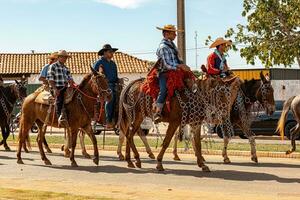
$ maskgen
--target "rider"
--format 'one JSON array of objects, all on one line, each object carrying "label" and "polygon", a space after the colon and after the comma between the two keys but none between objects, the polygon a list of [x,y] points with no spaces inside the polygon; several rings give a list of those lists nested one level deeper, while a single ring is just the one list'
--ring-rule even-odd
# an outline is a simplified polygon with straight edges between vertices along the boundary
[{"label": "rider", "polygon": [[55,52],[51,53],[48,57],[49,61],[48,64],[45,65],[42,69],[40,73],[39,81],[43,82],[44,85],[48,85],[47,76],[48,70],[50,65],[56,62],[58,57],[58,52]]},{"label": "rider", "polygon": [[119,80],[118,76],[118,72],[116,63],[112,60],[115,52],[119,49],[115,48],[112,48],[110,44],[105,44],[102,49],[98,52],[98,55],[101,56],[98,61],[94,64],[94,69],[103,73],[107,79],[109,84],[109,87],[112,92],[112,98],[108,103],[107,101],[105,105],[106,121],[107,128],[114,128],[115,126],[114,118],[116,102],[116,87]]},{"label": "rider", "polygon": [[74,83],[73,79],[69,70],[65,65],[67,59],[71,57],[65,50],[60,50],[57,55],[58,58],[56,62],[51,65],[50,66],[48,71],[47,78],[51,87],[54,92],[56,99],[56,112],[58,119],[59,126],[60,125],[64,125],[66,122],[66,118],[62,112],[62,110],[64,106],[64,94],[67,88],[68,84],[72,85]]},{"label": "rider", "polygon": [[183,62],[179,57],[177,48],[173,41],[174,41],[177,35],[176,32],[179,32],[178,31],[174,25],[165,25],[163,28],[157,27],[158,30],[162,30],[163,39],[162,40],[157,50],[157,55],[158,59],[162,59],[162,64],[160,68],[158,69],[159,75],[158,73],[159,84],[160,92],[159,90],[158,98],[156,104],[156,112],[154,116],[154,120],[156,123],[160,121],[162,116],[162,110],[164,106],[166,100],[167,94],[167,77],[166,75],[168,71],[172,70],[176,70],[180,68],[186,70],[190,70],[190,69],[187,65],[183,64]]},{"label": "rider", "polygon": [[226,40],[222,38],[218,38],[211,44],[210,48],[216,48],[213,53],[210,54],[207,59],[207,71],[208,75],[217,75],[221,77],[222,78],[226,77],[227,74],[229,69],[226,59],[227,55],[225,53],[228,47],[229,46],[233,43],[232,42],[231,40]]}]

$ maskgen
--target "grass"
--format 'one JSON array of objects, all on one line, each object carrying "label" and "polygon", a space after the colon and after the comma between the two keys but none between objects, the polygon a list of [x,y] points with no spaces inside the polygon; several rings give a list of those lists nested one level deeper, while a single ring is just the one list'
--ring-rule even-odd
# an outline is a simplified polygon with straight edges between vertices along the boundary
[{"label": "grass", "polygon": [[[290,144],[257,144],[256,146],[258,151],[273,152],[284,152],[291,148]],[[223,142],[218,142],[211,140],[213,141],[209,142],[202,141],[202,146],[203,150],[222,150],[223,146]],[[247,143],[241,143],[231,142],[228,147],[228,150],[249,151],[250,151],[250,145]],[[45,137],[47,137],[47,141],[49,145],[54,144],[63,144],[64,142],[64,137],[55,135],[49,136],[49,135]],[[117,146],[118,144],[118,139],[117,137],[113,137],[107,136],[106,138],[105,145],[110,146]],[[148,137],[148,141],[150,146],[155,149],[157,142],[156,138],[152,137]],[[135,143],[137,147],[145,147],[139,137],[135,137]],[[99,146],[102,146],[103,143],[102,136],[97,136],[97,141]],[[87,137],[86,136],[85,143],[87,145],[92,145],[91,140]],[[35,143],[36,141],[36,136],[31,136],[30,139],[31,139],[31,143]],[[179,148],[184,148],[184,142],[177,143]],[[163,141],[159,140],[158,141],[158,147],[160,147]],[[300,145],[297,145],[297,148],[296,152],[300,152]],[[10,136],[8,140],[9,141],[13,141],[12,136]],[[169,148],[172,148],[173,143],[171,143]],[[15,141],[16,143],[16,138]]]},{"label": "grass", "polygon": [[63,193],[47,192],[43,191],[25,190],[14,189],[0,188],[0,200],[4,199],[23,200],[63,200],[61,199],[68,200],[114,200],[110,198],[95,197],[87,196],[71,195],[73,194]]}]

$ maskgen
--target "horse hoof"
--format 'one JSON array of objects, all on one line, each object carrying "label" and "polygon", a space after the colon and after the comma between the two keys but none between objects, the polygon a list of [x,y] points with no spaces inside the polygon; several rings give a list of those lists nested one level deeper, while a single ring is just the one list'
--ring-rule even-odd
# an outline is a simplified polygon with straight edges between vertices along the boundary
[{"label": "horse hoof", "polygon": [[73,161],[71,164],[71,167],[78,167],[77,163],[75,162],[77,161]]},{"label": "horse hoof", "polygon": [[21,160],[23,159],[18,159],[17,162],[17,164],[23,164],[25,163]]},{"label": "horse hoof", "polygon": [[29,153],[29,150],[28,149],[24,149],[25,153]]},{"label": "horse hoof", "polygon": [[202,155],[201,157],[202,161],[205,162],[206,162],[206,161]]},{"label": "horse hoof", "polygon": [[135,168],[134,164],[131,162],[128,163],[128,168]]},{"label": "horse hoof", "polygon": [[173,159],[173,160],[177,161],[181,161],[181,160],[178,155],[175,155]]},{"label": "horse hoof", "polygon": [[52,165],[52,163],[47,159],[44,161],[45,165]]},{"label": "horse hoof", "polygon": [[258,163],[258,158],[256,157],[252,157],[251,160],[256,163]]},{"label": "horse hoof", "polygon": [[224,164],[230,164],[231,162],[229,158],[225,158],[224,160]]},{"label": "horse hoof", "polygon": [[64,157],[69,158],[70,156],[70,151],[65,151],[64,156]]},{"label": "horse hoof", "polygon": [[125,159],[125,157],[121,154],[119,154],[118,157],[120,161],[124,161]]},{"label": "horse hoof", "polygon": [[99,158],[94,158],[93,161],[98,167],[99,164]]},{"label": "horse hoof", "polygon": [[91,159],[91,156],[86,152],[82,152],[82,154],[85,158],[90,159]]},{"label": "horse hoof", "polygon": [[46,148],[47,153],[52,153],[52,150],[50,148]]},{"label": "horse hoof", "polygon": [[211,172],[208,166],[204,165],[203,167],[202,165],[202,171],[205,172]]},{"label": "horse hoof", "polygon": [[155,157],[153,153],[150,153],[149,156],[149,158],[154,159],[155,159]]},{"label": "horse hoof", "polygon": [[135,162],[136,167],[141,168],[142,166],[141,167],[141,162],[139,161],[140,162]]},{"label": "horse hoof", "polygon": [[5,151],[10,152],[12,150],[8,147],[5,147]]},{"label": "horse hoof", "polygon": [[286,150],[286,155],[289,155],[294,152],[292,150],[288,150],[287,152]]},{"label": "horse hoof", "polygon": [[159,171],[164,171],[163,165],[161,164],[157,164],[156,169]]}]

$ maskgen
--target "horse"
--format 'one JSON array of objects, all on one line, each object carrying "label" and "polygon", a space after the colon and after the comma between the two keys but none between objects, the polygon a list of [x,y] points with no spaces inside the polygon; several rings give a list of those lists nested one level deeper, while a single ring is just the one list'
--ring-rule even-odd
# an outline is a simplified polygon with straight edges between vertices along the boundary
[{"label": "horse", "polygon": [[[251,129],[251,119],[249,119],[251,114],[251,109],[254,103],[257,102],[264,108],[266,114],[271,115],[275,112],[274,90],[270,80],[266,79],[266,78],[261,71],[260,76],[260,80],[255,80],[253,79],[249,81],[246,80],[242,82],[240,92],[239,90],[238,96],[231,109],[230,120],[230,124],[223,124],[223,126],[235,126],[239,127],[248,139],[251,149],[251,160],[257,163],[258,159],[256,154],[255,139],[255,135]],[[224,136],[223,135],[224,145],[222,155],[224,159],[224,163],[227,164],[231,163],[231,162],[227,154],[227,149],[229,142],[229,137],[228,132],[223,132]],[[176,137],[174,141],[174,146],[173,150],[174,160],[180,160],[180,159],[177,153],[177,145],[178,137]],[[229,129],[229,127],[224,127],[224,129]]]},{"label": "horse", "polygon": [[[71,102],[65,105],[67,113],[69,126],[68,129],[68,133],[70,138],[71,148],[70,159],[72,168],[78,166],[74,158],[77,136],[79,129],[84,130],[89,136],[92,141],[94,150],[94,156],[93,161],[97,166],[99,163],[99,155],[97,143],[95,136],[92,132],[91,121],[92,117],[91,114],[94,113],[94,106],[97,101],[111,100],[111,92],[104,74],[98,72],[91,68],[92,72],[84,77],[79,86],[75,86],[75,90]],[[43,147],[43,142],[45,139],[45,131],[43,131],[43,124],[47,121],[46,125],[55,127],[59,127],[57,118],[54,109],[51,109],[50,116],[53,116],[53,120],[49,120],[45,120],[48,115],[49,105],[42,104],[35,102],[36,95],[32,94],[25,98],[22,108],[22,115],[20,120],[19,137],[19,143],[17,151],[17,164],[24,164],[21,157],[21,149],[24,143],[30,145],[29,140],[29,130],[33,123],[36,122],[38,126],[39,130],[37,141],[41,158],[46,165],[51,165],[51,163],[46,156]]]},{"label": "horse", "polygon": [[[157,157],[157,164],[156,169],[160,171],[164,171],[162,160],[165,152],[176,130],[180,125],[183,126],[187,123],[191,125],[195,140],[197,163],[200,168],[206,172],[211,171],[204,163],[201,151],[200,134],[199,128],[204,120],[210,121],[208,123],[216,124],[220,123],[228,117],[231,107],[235,100],[238,90],[240,84],[240,80],[236,78],[232,78],[229,82],[224,82],[224,80],[218,79],[196,80],[197,91],[190,92],[186,89],[182,91],[175,92],[175,96],[169,101],[170,110],[164,105],[162,122],[168,122],[169,123],[160,153]],[[125,88],[121,94],[120,103],[120,115],[118,125],[120,129],[126,136],[126,152],[125,159],[130,168],[135,167],[130,158],[130,148],[134,153],[135,163],[138,168],[141,168],[141,163],[139,154],[134,143],[133,137],[139,128],[145,116],[153,118],[152,108],[153,100],[151,97],[140,91],[140,87],[145,79],[139,79],[132,82]]]},{"label": "horse", "polygon": [[15,83],[7,86],[0,86],[0,114],[2,117],[0,121],[0,124],[2,132],[2,141],[0,142],[0,146],[3,145],[6,151],[10,151],[10,149],[7,143],[7,138],[9,137],[10,133],[9,123],[14,106],[17,100],[19,99],[22,101],[27,95],[26,90],[26,81],[22,77],[21,81],[19,81],[15,80]]},{"label": "horse", "polygon": [[297,123],[294,127],[290,129],[290,137],[292,149],[286,151],[287,156],[288,155],[296,151],[296,140],[299,136],[300,130],[300,95],[297,96],[293,96],[288,99],[284,104],[283,108],[282,113],[278,122],[278,123],[276,131],[277,133],[278,131],[283,141],[285,134],[285,125],[286,123],[289,110],[291,110],[295,119]]}]

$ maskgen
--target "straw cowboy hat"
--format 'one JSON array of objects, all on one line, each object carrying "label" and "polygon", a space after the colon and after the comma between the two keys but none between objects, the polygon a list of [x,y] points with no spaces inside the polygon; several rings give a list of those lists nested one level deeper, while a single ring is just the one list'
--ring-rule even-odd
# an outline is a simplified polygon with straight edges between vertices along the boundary
[{"label": "straw cowboy hat", "polygon": [[224,40],[226,39],[219,37],[221,38],[217,38],[210,46],[210,48],[213,48],[218,46],[222,44],[225,44],[229,46],[233,43],[232,42],[231,40]]},{"label": "straw cowboy hat", "polygon": [[58,52],[55,52],[51,53],[48,57],[48,59],[57,59],[58,57]]},{"label": "straw cowboy hat", "polygon": [[70,58],[71,56],[67,53],[68,52],[64,50],[60,50],[57,54],[58,57],[65,57]]},{"label": "straw cowboy hat", "polygon": [[168,24],[170,25],[165,25],[163,28],[159,27],[155,27],[159,30],[165,31],[178,32],[184,32],[181,30],[177,30],[175,26],[176,25],[172,25]]},{"label": "straw cowboy hat", "polygon": [[105,51],[113,51],[114,52],[118,50],[118,48],[112,48],[110,44],[105,44],[102,49],[98,52],[98,55],[101,56],[103,55]]}]

